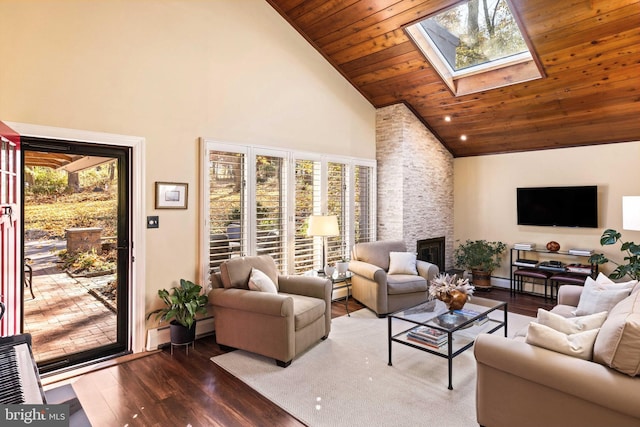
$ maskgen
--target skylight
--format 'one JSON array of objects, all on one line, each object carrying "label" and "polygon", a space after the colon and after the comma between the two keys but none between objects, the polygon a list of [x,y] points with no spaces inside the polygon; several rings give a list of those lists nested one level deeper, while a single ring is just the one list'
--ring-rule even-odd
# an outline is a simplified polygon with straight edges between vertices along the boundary
[{"label": "skylight", "polygon": [[[523,35],[512,13],[506,0],[466,0],[451,8],[431,16],[406,28],[410,35],[455,94],[465,94],[494,88],[542,77],[542,74],[534,60]],[[496,74],[488,84],[487,78],[461,82],[466,77],[481,73]]]}]

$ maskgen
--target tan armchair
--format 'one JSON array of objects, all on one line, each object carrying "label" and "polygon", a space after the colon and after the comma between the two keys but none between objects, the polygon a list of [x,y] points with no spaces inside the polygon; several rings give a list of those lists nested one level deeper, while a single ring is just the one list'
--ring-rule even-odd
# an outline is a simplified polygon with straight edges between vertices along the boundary
[{"label": "tan armchair", "polygon": [[[279,366],[287,367],[296,355],[328,337],[331,326],[331,298],[332,286],[331,281],[325,278],[301,276],[280,275],[273,260],[269,255],[231,258],[220,265],[220,272],[211,276],[213,288],[209,295],[209,302],[213,307],[216,341],[220,346],[245,350],[269,357],[274,358]],[[249,279],[253,267],[267,275],[276,286],[277,294],[249,289]]]},{"label": "tan armchair", "polygon": [[429,281],[439,274],[439,268],[434,264],[419,260],[416,261],[418,275],[400,274],[388,274],[390,263],[390,252],[406,252],[406,244],[402,241],[380,241],[376,242],[359,243],[353,246],[352,258],[349,264],[349,270],[353,273],[352,280],[352,297],[374,311],[380,318],[396,311],[411,307],[427,300]]}]

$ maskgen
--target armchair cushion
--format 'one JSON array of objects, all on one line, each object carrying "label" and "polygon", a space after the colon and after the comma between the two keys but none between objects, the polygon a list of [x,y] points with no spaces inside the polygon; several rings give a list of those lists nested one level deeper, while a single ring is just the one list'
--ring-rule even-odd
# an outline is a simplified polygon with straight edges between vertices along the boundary
[{"label": "armchair cushion", "polygon": [[424,277],[404,274],[389,274],[387,277],[387,294],[394,295],[416,292],[424,292],[428,291],[428,284]]},{"label": "armchair cushion", "polygon": [[[288,295],[293,299],[294,315],[294,324],[295,330],[300,330],[322,317],[326,308],[325,302],[316,298],[292,294]],[[287,294],[279,294],[283,296]]]},{"label": "armchair cushion", "polygon": [[264,273],[262,271],[255,268],[252,268],[248,284],[251,290],[272,293],[278,293],[275,283]]},{"label": "armchair cushion", "polygon": [[388,274],[418,275],[418,273],[416,265],[417,257],[415,253],[407,252],[393,252],[393,251],[389,253],[390,260],[389,265],[389,269]]}]

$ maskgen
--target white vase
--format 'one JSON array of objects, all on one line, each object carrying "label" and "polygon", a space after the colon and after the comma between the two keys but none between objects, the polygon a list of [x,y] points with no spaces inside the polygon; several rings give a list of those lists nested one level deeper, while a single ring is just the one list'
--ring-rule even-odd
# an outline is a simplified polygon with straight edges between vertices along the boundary
[{"label": "white vase", "polygon": [[342,276],[346,274],[349,268],[349,263],[347,262],[336,262],[336,269],[338,273],[338,275],[342,275]]},{"label": "white vase", "polygon": [[335,272],[335,267],[328,265],[327,264],[324,268],[324,272],[327,278],[328,277],[333,277],[333,276]]}]

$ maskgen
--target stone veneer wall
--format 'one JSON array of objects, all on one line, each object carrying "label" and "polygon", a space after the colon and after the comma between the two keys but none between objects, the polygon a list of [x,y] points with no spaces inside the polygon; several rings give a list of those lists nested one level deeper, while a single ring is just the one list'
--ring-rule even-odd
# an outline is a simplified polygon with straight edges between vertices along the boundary
[{"label": "stone veneer wall", "polygon": [[406,242],[408,250],[415,251],[417,240],[444,236],[446,244],[445,266],[450,269],[453,265],[452,258],[453,246],[453,157],[436,138],[415,116],[404,104],[397,104],[376,110],[376,147],[378,192],[377,197],[378,240],[400,239]]}]

